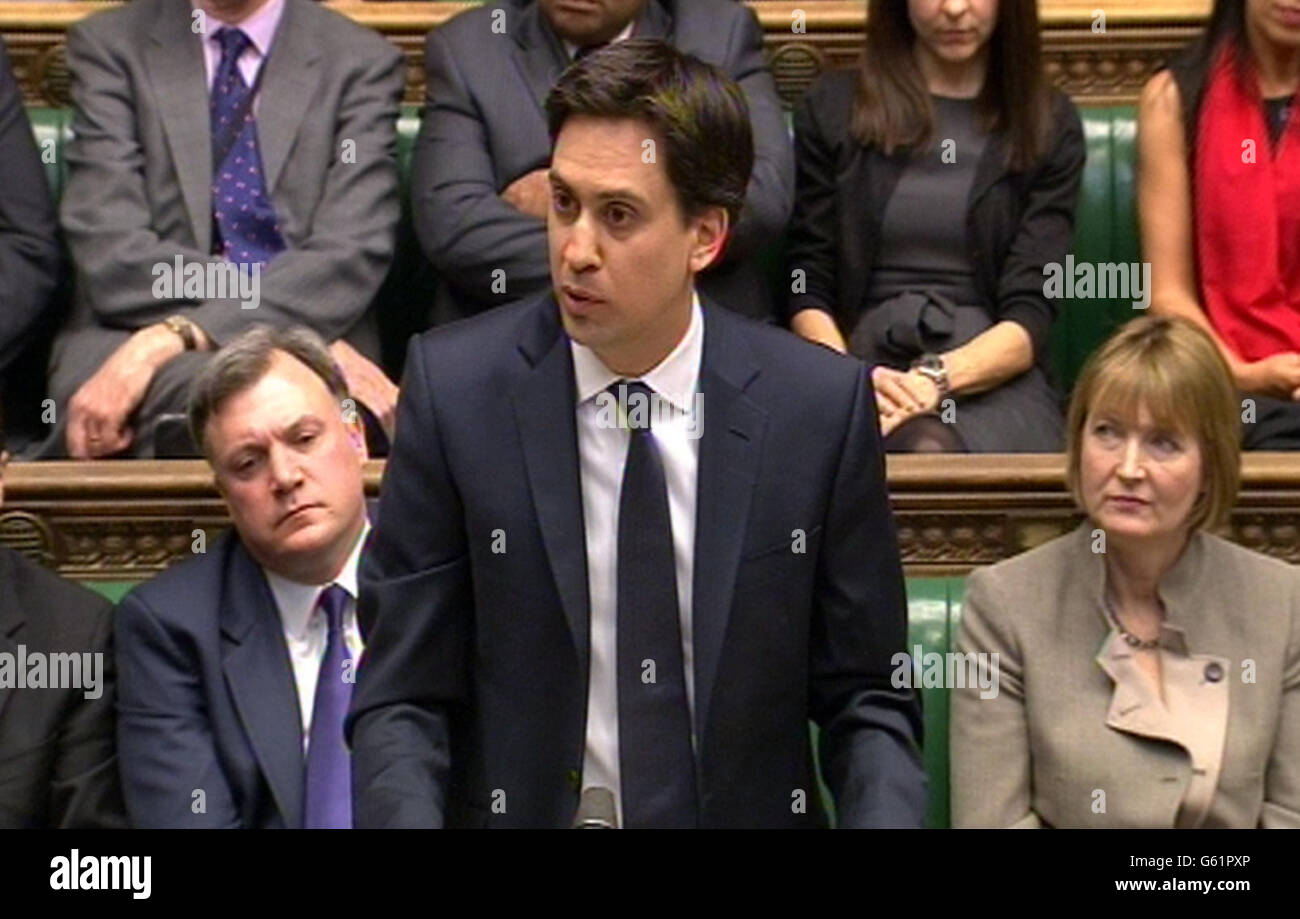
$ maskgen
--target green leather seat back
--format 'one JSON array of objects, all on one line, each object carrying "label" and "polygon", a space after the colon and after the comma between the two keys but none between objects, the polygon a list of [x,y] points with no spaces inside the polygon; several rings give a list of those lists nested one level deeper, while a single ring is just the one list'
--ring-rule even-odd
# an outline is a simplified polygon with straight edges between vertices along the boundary
[{"label": "green leather seat back", "polygon": [[[1135,208],[1136,109],[1131,106],[1097,107],[1080,107],[1087,148],[1087,157],[1076,216],[1076,228],[1073,252],[1075,263],[1138,263],[1140,255]],[[1132,307],[1133,299],[1072,298],[1063,303],[1050,340],[1052,364],[1062,391],[1068,394],[1086,358],[1119,325],[1141,314]]]},{"label": "green leather seat back", "polygon": [[71,138],[71,110],[66,108],[28,107],[27,111],[44,168],[47,182],[56,203],[61,199],[67,172],[65,161],[66,142]]}]

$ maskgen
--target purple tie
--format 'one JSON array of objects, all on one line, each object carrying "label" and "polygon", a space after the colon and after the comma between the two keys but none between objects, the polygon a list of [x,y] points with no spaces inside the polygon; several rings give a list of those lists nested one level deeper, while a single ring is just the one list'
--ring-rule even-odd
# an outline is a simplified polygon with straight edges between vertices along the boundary
[{"label": "purple tie", "polygon": [[223,27],[213,34],[223,50],[211,90],[210,109],[213,167],[212,201],[214,226],[214,250],[236,264],[266,263],[285,248],[265,182],[252,107],[252,93],[237,65],[238,59],[252,43],[247,34],[237,28]]},{"label": "purple tie", "polygon": [[351,829],[352,825],[350,761],[343,734],[343,721],[350,702],[352,683],[345,679],[344,666],[350,657],[344,639],[342,619],[349,594],[336,583],[324,590],[316,605],[327,617],[328,631],[325,652],[321,662],[314,698],[306,766],[305,828]]}]

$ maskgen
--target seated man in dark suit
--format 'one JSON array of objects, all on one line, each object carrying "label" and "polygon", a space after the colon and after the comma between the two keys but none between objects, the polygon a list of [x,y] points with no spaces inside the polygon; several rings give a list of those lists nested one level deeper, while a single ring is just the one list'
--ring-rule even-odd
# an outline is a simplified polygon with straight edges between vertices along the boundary
[{"label": "seated man in dark suit", "polygon": [[781,104],[763,55],[762,32],[751,10],[732,0],[593,0],[579,4],[562,0],[506,1],[462,13],[429,35],[426,42],[427,102],[413,159],[412,190],[415,225],[423,249],[438,270],[441,282],[432,319],[440,323],[549,289],[545,225],[550,193],[546,177],[551,151],[542,104],[549,89],[574,58],[604,44],[630,37],[659,39],[716,66],[738,82],[744,93],[757,152],[740,216],[724,256],[701,281],[701,290],[740,313],[766,319],[774,314],[771,291],[756,256],[779,240],[793,206],[793,156]]},{"label": "seated man in dark suit", "polygon": [[327,340],[359,402],[389,426],[397,390],[375,364],[379,353],[377,323],[370,307],[392,259],[399,204],[395,125],[405,72],[402,55],[380,36],[308,0],[203,0],[197,12],[184,0],[140,0],[83,20],[69,30],[67,52],[76,112],[61,215],[78,276],[72,316],[54,346],[49,379],[59,421],[46,453],[81,458],[121,454],[154,455],[154,425],[160,415],[183,412],[187,385],[214,350],[254,322],[310,327]]},{"label": "seated man in dark suit", "polygon": [[[569,826],[583,796],[604,804],[602,819],[630,827],[813,826],[821,815],[810,745],[809,718],[821,725],[820,759],[842,826],[919,826],[924,805],[918,700],[891,685],[892,661],[906,640],[903,578],[888,500],[872,389],[865,366],[733,312],[695,292],[695,277],[718,257],[743,198],[754,152],[741,91],[725,74],[660,42],[632,40],[593,53],[563,75],[547,102],[553,146],[548,234],[553,290],[425,334],[411,343],[398,410],[398,436],[385,475],[376,530],[361,573],[361,617],[367,640],[349,723],[357,826]],[[658,151],[653,163],[641,159],[647,141]]]},{"label": "seated man in dark suit", "polygon": [[[0,547],[0,828],[126,827],[114,743],[114,670],[111,643],[111,605],[98,595],[64,580],[9,548]],[[0,419],[0,495],[8,456],[4,449],[4,429]]]},{"label": "seated man in dark suit", "polygon": [[197,376],[189,414],[194,436],[204,450],[235,525],[205,552],[129,592],[117,610],[116,639],[121,680],[118,735],[125,800],[134,823],[144,827],[350,827],[349,762],[341,731],[361,642],[355,619],[356,567],[367,528],[363,488],[364,434],[342,376],[319,338],[305,329],[276,330],[258,325],[228,344]]},{"label": "seated man in dark suit", "polygon": [[15,368],[47,314],[62,262],[58,240],[56,216],[42,165],[23,106],[22,93],[11,70],[3,41],[0,39],[0,162],[5,180],[0,188],[0,387],[6,407],[13,407],[16,399],[24,403],[24,407],[33,407],[43,394],[41,386],[33,386],[27,370]]}]

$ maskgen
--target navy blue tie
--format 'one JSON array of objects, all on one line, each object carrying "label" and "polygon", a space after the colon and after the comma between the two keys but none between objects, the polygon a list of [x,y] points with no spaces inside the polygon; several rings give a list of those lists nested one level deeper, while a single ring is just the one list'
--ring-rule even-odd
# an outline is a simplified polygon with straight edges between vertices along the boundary
[{"label": "navy blue tie", "polygon": [[[316,605],[326,616],[328,626],[326,648],[321,663],[314,697],[306,764],[304,828],[350,829],[352,825],[350,756],[343,736],[343,722],[350,702],[352,683],[345,679],[344,665],[351,658],[344,640],[343,615],[349,594],[336,583],[323,591]],[[355,672],[355,667],[348,667],[349,672]]]},{"label": "navy blue tie", "polygon": [[242,30],[225,26],[213,34],[223,50],[209,99],[213,151],[212,207],[214,224],[213,249],[230,261],[239,264],[266,263],[285,248],[265,183],[252,107],[252,94],[238,66],[238,58],[251,44],[251,40]]},{"label": "navy blue tie", "polygon": [[[620,774],[624,826],[631,827],[695,827],[698,822],[695,764],[685,680],[674,549],[665,477],[659,451],[650,429],[651,391],[643,382],[620,383],[611,388],[617,398],[625,385],[630,439],[620,494],[617,543],[617,678]],[[636,399],[644,400],[642,412],[636,411]]]}]

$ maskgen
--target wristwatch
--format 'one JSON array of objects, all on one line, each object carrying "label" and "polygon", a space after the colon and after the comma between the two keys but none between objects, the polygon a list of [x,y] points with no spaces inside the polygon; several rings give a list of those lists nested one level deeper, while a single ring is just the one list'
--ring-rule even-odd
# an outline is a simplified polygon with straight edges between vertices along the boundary
[{"label": "wristwatch", "polygon": [[951,390],[946,367],[941,356],[930,352],[926,352],[916,359],[911,365],[911,369],[930,379],[935,385],[941,397],[948,395]]},{"label": "wristwatch", "polygon": [[186,351],[193,351],[198,349],[198,341],[193,323],[188,319],[180,315],[172,315],[163,320],[168,329],[180,337]]}]

